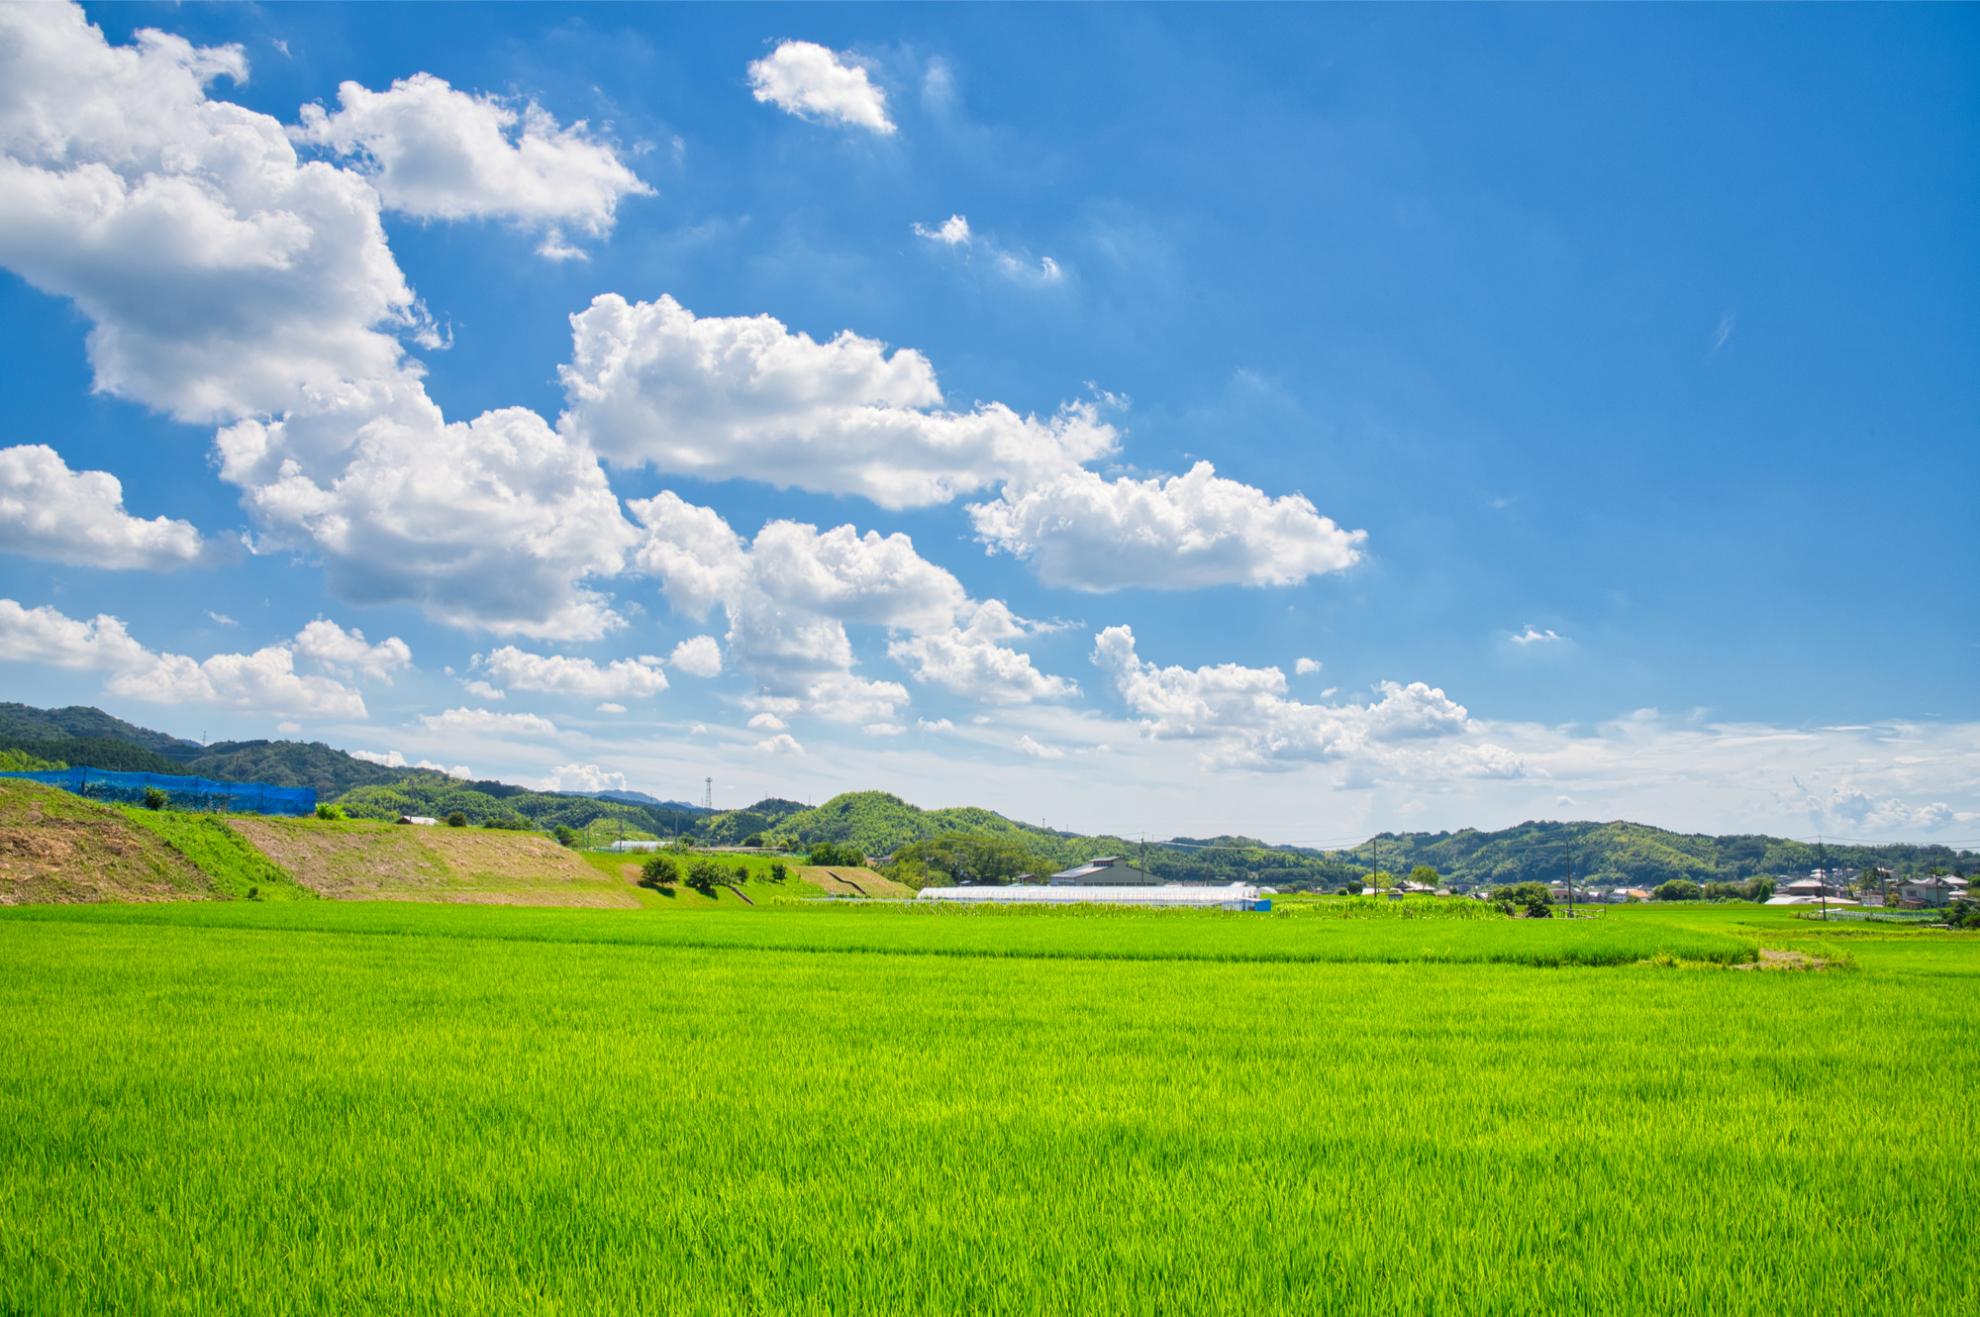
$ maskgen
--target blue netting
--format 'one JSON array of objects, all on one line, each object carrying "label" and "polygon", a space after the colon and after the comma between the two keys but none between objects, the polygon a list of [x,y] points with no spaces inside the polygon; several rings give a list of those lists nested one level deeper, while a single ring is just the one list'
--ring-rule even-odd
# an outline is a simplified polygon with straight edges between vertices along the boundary
[{"label": "blue netting", "polygon": [[261,783],[224,782],[201,777],[114,771],[80,767],[54,770],[0,772],[0,778],[24,779],[58,787],[95,800],[141,803],[150,787],[164,791],[174,809],[290,815],[313,815],[318,797],[314,787],[283,787]]}]

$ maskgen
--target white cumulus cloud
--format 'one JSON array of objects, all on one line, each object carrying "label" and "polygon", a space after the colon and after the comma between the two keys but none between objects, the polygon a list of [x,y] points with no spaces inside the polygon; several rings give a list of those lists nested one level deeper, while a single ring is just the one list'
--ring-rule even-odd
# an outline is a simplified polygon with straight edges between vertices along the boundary
[{"label": "white cumulus cloud", "polygon": [[337,391],[347,380],[385,377],[398,371],[402,352],[395,333],[418,322],[414,298],[387,247],[371,185],[355,173],[301,163],[278,121],[206,96],[215,79],[246,80],[247,62],[239,46],[200,47],[156,30],[141,32],[133,46],[110,46],[77,6],[43,4],[0,7],[0,262],[48,293],[73,299],[94,323],[87,345],[98,388],[197,422],[279,411]]},{"label": "white cumulus cloud", "polygon": [[787,733],[780,733],[757,743],[754,748],[759,752],[783,755],[799,755],[804,753],[802,745]]},{"label": "white cumulus cloud", "polygon": [[145,520],[126,512],[120,480],[107,471],[73,471],[52,447],[36,444],[0,449],[0,551],[64,564],[116,569],[167,569],[196,562],[204,552],[201,536],[191,523],[161,516]]},{"label": "white cumulus cloud", "polygon": [[1122,700],[1150,737],[1195,739],[1208,743],[1210,761],[1261,767],[1283,762],[1341,759],[1389,753],[1394,744],[1462,734],[1471,728],[1468,710],[1426,683],[1379,683],[1380,698],[1366,704],[1320,705],[1289,699],[1285,674],[1276,667],[1255,668],[1229,663],[1193,668],[1163,667],[1139,658],[1132,629],[1113,625],[1096,636],[1094,662],[1112,677]]},{"label": "white cumulus cloud", "polygon": [[1018,474],[1053,471],[1112,452],[1118,437],[1089,404],[1071,404],[1045,420],[992,401],[965,412],[947,409],[933,369],[923,354],[845,332],[821,343],[769,316],[698,317],[669,296],[638,304],[606,293],[573,318],[573,360],[560,370],[568,404],[559,426],[612,462],[711,479],[749,479],[824,493],[854,493],[890,508],[939,504]]},{"label": "white cumulus cloud", "polygon": [[558,728],[550,720],[535,714],[496,712],[477,708],[455,707],[436,714],[419,715],[418,723],[429,731],[462,732],[477,735],[512,735],[547,736],[556,734]]},{"label": "white cumulus cloud", "polygon": [[993,703],[1018,703],[1073,693],[1072,683],[1037,672],[1029,657],[1005,644],[1027,630],[1001,601],[973,601],[953,574],[921,557],[907,535],[862,534],[849,524],[826,530],[793,521],[770,521],[747,543],[717,514],[667,491],[629,505],[647,535],[633,556],[637,567],[654,577],[675,606],[697,617],[719,602],[729,621],[728,655],[758,680],[763,695],[789,700],[817,716],[852,723],[891,722],[908,697],[902,684],[857,676],[848,624],[886,628],[891,633],[890,654],[920,680]]},{"label": "white cumulus cloud", "polygon": [[1216,476],[1210,463],[1200,461],[1187,474],[1141,480],[1126,477],[1110,480],[1083,468],[1038,481],[1010,483],[998,498],[968,509],[979,537],[989,547],[1029,561],[1046,583],[1094,593],[1129,588],[1191,589],[1223,585],[1288,585],[1315,575],[1344,570],[1359,560],[1366,532],[1344,530],[1301,495],[1268,496],[1256,488]]},{"label": "white cumulus cloud", "polygon": [[681,641],[673,649],[668,660],[669,666],[687,675],[702,678],[711,678],[721,674],[723,663],[720,645],[713,636],[699,635]]},{"label": "white cumulus cloud", "polygon": [[1035,667],[1030,656],[1001,643],[1025,634],[1025,625],[1000,601],[993,600],[965,607],[966,622],[898,638],[889,644],[888,654],[909,670],[915,679],[990,704],[1014,704],[1068,698],[1078,693],[1077,684],[1066,678],[1044,674]]},{"label": "white cumulus cloud", "polygon": [[494,219],[514,222],[543,234],[542,255],[558,258],[581,254],[566,241],[567,231],[598,238],[611,232],[620,200],[652,193],[608,143],[597,138],[581,120],[565,128],[533,101],[516,108],[495,97],[458,91],[441,78],[422,72],[376,92],[348,80],[339,86],[337,110],[305,105],[294,138],[356,160],[388,209],[431,220]]},{"label": "white cumulus cloud", "polygon": [[259,529],[257,548],[295,548],[323,561],[334,592],[357,603],[414,602],[442,621],[481,630],[594,639],[619,621],[583,579],[618,572],[630,533],[593,455],[521,408],[449,424],[431,400],[401,340],[438,341],[388,247],[372,182],[355,170],[300,158],[280,121],[207,94],[216,79],[245,80],[248,64],[238,46],[201,48],[166,33],[142,31],[132,45],[112,46],[74,5],[0,7],[0,262],[46,293],[71,299],[93,324],[86,341],[96,389],[192,421],[226,425],[215,441],[222,478],[237,486]]},{"label": "white cumulus cloud", "polygon": [[659,658],[650,656],[615,660],[602,664],[590,659],[533,653],[505,645],[486,655],[479,665],[494,682],[506,688],[574,696],[594,700],[644,698],[666,690],[668,683]]},{"label": "white cumulus cloud", "polygon": [[1026,755],[1036,758],[1048,760],[1056,760],[1065,758],[1065,751],[1059,747],[1039,742],[1028,734],[1020,735],[1016,744],[1017,748]]},{"label": "white cumulus cloud", "polygon": [[888,114],[884,91],[873,83],[865,67],[822,45],[810,41],[784,40],[768,55],[751,63],[748,70],[751,91],[757,102],[771,104],[800,118],[844,124],[889,136],[897,131]]},{"label": "white cumulus cloud", "polygon": [[611,790],[624,791],[628,789],[628,778],[623,772],[606,770],[595,764],[572,764],[557,765],[541,780],[540,787],[543,791],[594,793]]},{"label": "white cumulus cloud", "polygon": [[391,673],[411,667],[412,657],[409,646],[399,637],[390,637],[376,644],[370,644],[359,629],[347,630],[330,620],[320,618],[306,625],[295,638],[295,648],[298,653],[329,669],[356,672],[390,684]]},{"label": "white cumulus cloud", "polygon": [[1523,647],[1539,644],[1548,645],[1564,642],[1566,638],[1550,628],[1540,629],[1529,623],[1523,630],[1509,636],[1511,643]]},{"label": "white cumulus cloud", "polygon": [[403,753],[397,750],[381,752],[358,749],[347,752],[354,758],[388,768],[408,768],[435,772],[470,781],[474,775],[467,765],[459,764],[449,766],[430,760],[409,761]]},{"label": "white cumulus cloud", "polygon": [[11,599],[0,599],[0,659],[107,673],[107,689],[119,695],[149,702],[227,707],[263,713],[340,718],[365,718],[367,709],[359,692],[329,677],[296,673],[294,648],[286,644],[269,645],[251,653],[221,653],[202,660],[179,654],[155,652],[136,641],[119,619],[105,614],[86,621],[69,617],[48,605],[30,609]]}]

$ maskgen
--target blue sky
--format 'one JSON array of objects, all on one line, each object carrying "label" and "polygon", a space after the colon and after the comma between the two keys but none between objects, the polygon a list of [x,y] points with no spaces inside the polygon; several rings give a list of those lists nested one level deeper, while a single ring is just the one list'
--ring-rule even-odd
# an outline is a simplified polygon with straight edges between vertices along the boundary
[{"label": "blue sky", "polygon": [[19,202],[0,212],[0,597],[15,602],[0,653],[11,699],[95,703],[142,723],[214,738],[291,735],[528,782],[624,782],[666,796],[811,796],[867,785],[1084,828],[1342,841],[1377,827],[1497,826],[1531,817],[1626,817],[1699,830],[1980,838],[1980,593],[1971,582],[1980,349],[1980,21],[1963,9],[138,7],[6,11],[0,145]]}]

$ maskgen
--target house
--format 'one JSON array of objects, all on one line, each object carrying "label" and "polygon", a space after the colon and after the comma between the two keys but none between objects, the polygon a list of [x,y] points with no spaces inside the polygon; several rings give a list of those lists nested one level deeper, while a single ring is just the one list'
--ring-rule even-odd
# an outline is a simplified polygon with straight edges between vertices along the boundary
[{"label": "house", "polygon": [[1086,863],[1052,874],[1049,881],[1053,885],[1099,885],[1148,886],[1157,883],[1145,870],[1126,863],[1118,856],[1094,857]]},{"label": "house", "polygon": [[1969,885],[1966,879],[1949,875],[1936,875],[1906,879],[1898,887],[1899,903],[1906,908],[1935,908],[1947,905],[1952,901],[1968,894]]},{"label": "house", "polygon": [[396,822],[404,825],[427,826],[439,826],[440,820],[435,817],[411,815],[400,815]]}]

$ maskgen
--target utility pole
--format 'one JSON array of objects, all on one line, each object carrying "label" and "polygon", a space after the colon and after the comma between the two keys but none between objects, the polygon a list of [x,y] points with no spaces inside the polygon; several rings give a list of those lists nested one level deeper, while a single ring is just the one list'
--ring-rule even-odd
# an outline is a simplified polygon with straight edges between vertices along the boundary
[{"label": "utility pole", "polygon": [[1568,916],[1571,920],[1574,916],[1574,902],[1576,874],[1577,865],[1572,855],[1569,863],[1568,886]]},{"label": "utility pole", "polygon": [[1830,880],[1829,867],[1826,860],[1826,848],[1821,835],[1818,833],[1818,860],[1822,877],[1820,887],[1820,895],[1822,914],[1822,919],[1826,922],[1828,917],[1827,902],[1827,887]]}]

